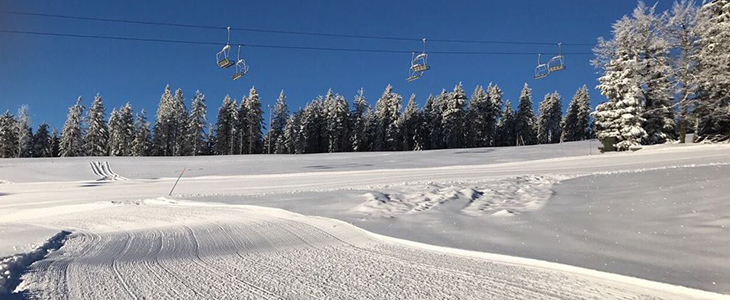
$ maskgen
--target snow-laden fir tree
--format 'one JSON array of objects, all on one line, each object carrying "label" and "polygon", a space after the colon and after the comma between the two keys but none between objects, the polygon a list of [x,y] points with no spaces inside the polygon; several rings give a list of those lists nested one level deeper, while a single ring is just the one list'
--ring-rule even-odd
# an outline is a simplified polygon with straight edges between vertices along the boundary
[{"label": "snow-laden fir tree", "polygon": [[[599,44],[594,50],[596,58],[592,63],[603,70],[603,74],[600,78],[598,88],[611,104],[602,105],[600,113],[596,112],[596,135],[603,141],[610,137],[615,137],[617,141],[616,147],[620,152],[642,144],[647,135],[643,128],[644,122],[643,113],[645,92],[642,88],[642,82],[645,78],[642,74],[645,65],[639,58],[639,47],[635,44],[634,39],[633,20],[625,16],[613,25],[613,39],[606,41],[599,38]],[[609,132],[600,132],[606,130]]]},{"label": "snow-laden fir tree", "polygon": [[423,149],[420,133],[421,127],[421,114],[415,102],[415,94],[411,94],[411,95],[405,109],[399,120],[399,125],[402,136],[402,150],[406,151],[419,150]]},{"label": "snow-laden fir tree", "polygon": [[349,121],[350,117],[349,112],[349,105],[343,96],[337,94],[333,95],[331,90],[329,90],[325,98],[324,106],[325,112],[326,125],[328,140],[328,152],[338,152],[349,151],[350,145]]},{"label": "snow-laden fir tree", "polygon": [[248,132],[246,135],[247,141],[246,145],[247,147],[245,153],[250,154],[255,154],[262,153],[263,147],[263,135],[262,130],[265,129],[262,106],[259,95],[255,87],[252,87],[244,104],[246,108],[246,123]]},{"label": "snow-laden fir tree", "polygon": [[669,56],[671,48],[667,36],[667,30],[665,17],[657,16],[655,12],[656,5],[650,7],[640,2],[634,11],[631,29],[633,31],[632,36],[636,43],[640,62],[638,74],[642,77],[639,82],[644,91],[644,107],[643,114],[644,122],[642,126],[647,133],[644,144],[657,144],[676,139],[676,132],[674,116],[674,111],[672,107],[673,95],[674,94],[670,77],[672,73]]},{"label": "snow-laden fir tree", "polygon": [[699,47],[699,40],[701,37],[701,31],[698,26],[700,18],[699,10],[694,1],[682,0],[679,2],[675,2],[669,14],[668,27],[669,39],[675,49],[679,51],[679,55],[676,55],[673,61],[675,97],[679,110],[678,118],[679,128],[678,137],[680,143],[684,143],[691,117],[690,113],[695,104],[698,83]]},{"label": "snow-laden fir tree", "polygon": [[300,123],[302,114],[302,110],[298,110],[287,118],[283,134],[278,138],[276,150],[276,154],[296,154],[301,153],[302,149],[298,149],[297,144],[298,139],[301,128]]},{"label": "snow-laden fir tree", "polygon": [[27,105],[22,105],[18,111],[18,115],[17,120],[15,124],[18,138],[16,153],[16,157],[30,157],[32,153],[32,132],[30,124],[30,117],[28,111],[29,109]]},{"label": "snow-laden fir tree", "polygon": [[699,41],[699,67],[698,80],[699,84],[698,101],[696,111],[697,120],[695,134],[698,141],[722,141],[730,139],[730,91],[730,56],[728,52],[730,48],[730,0],[714,0],[706,4],[701,9],[702,20],[700,25],[702,36]]},{"label": "snow-laden fir tree", "polygon": [[135,132],[135,136],[133,142],[131,154],[134,156],[145,156],[149,155],[152,147],[152,141],[150,128],[151,124],[147,121],[146,112],[143,108],[137,115],[134,122]]},{"label": "snow-laden fir tree", "polygon": [[515,136],[516,138],[515,145],[532,145],[537,144],[537,121],[534,114],[532,106],[532,99],[531,90],[526,82],[520,94],[518,107],[515,116]]},{"label": "snow-laden fir tree", "polygon": [[185,104],[182,90],[178,88],[175,92],[173,99],[173,107],[175,122],[175,126],[172,127],[174,136],[174,150],[173,152],[175,156],[184,156],[191,155],[192,147],[191,147],[188,129],[189,121],[189,113]]},{"label": "snow-laden fir tree", "polygon": [[65,157],[84,156],[84,137],[83,119],[82,121],[84,108],[81,103],[81,97],[79,97],[76,102],[69,110],[67,118],[61,131],[61,137],[59,147],[59,155]]},{"label": "snow-laden fir tree", "polygon": [[206,135],[205,131],[207,124],[207,107],[205,101],[205,96],[197,89],[192,99],[190,113],[188,119],[187,130],[189,150],[189,155],[200,155],[205,153]]},{"label": "snow-laden fir tree", "polygon": [[305,106],[302,117],[301,124],[301,132],[299,136],[298,147],[301,153],[319,153],[326,152],[328,143],[326,133],[326,126],[323,107],[323,103],[324,99],[320,96]]},{"label": "snow-laden fir tree", "polygon": [[444,110],[447,102],[448,94],[446,90],[442,89],[441,93],[435,97],[429,96],[424,107],[424,114],[428,122],[429,139],[426,141],[428,145],[427,149],[441,149],[445,148],[443,142],[442,125],[443,121],[442,113]]},{"label": "snow-laden fir tree", "polygon": [[97,93],[92,104],[87,113],[87,121],[88,127],[86,132],[84,144],[85,144],[85,152],[87,156],[104,156],[108,155],[109,145],[109,131],[105,117],[106,111],[103,102],[102,97]]},{"label": "snow-laden fir tree", "polygon": [[122,156],[119,143],[120,124],[120,120],[119,111],[114,107],[110,113],[107,127],[109,131],[108,143],[107,143],[109,155],[116,156]]},{"label": "snow-laden fir tree", "polygon": [[501,115],[502,111],[503,102],[502,98],[503,94],[502,90],[496,85],[490,84],[487,89],[488,97],[491,102],[489,115],[490,117],[486,119],[486,123],[487,131],[490,134],[488,138],[489,142],[488,146],[495,146],[496,144],[494,141],[496,137],[496,133],[497,125]]},{"label": "snow-laden fir tree", "polygon": [[244,96],[241,100],[240,104],[237,109],[235,133],[231,138],[231,142],[233,146],[232,152],[229,154],[245,154],[248,147],[248,136],[250,132],[249,130],[248,113],[246,104],[247,100],[247,96]]},{"label": "snow-laden fir tree", "polygon": [[545,95],[544,100],[539,104],[538,125],[538,142],[542,144],[556,143],[560,143],[562,114],[561,97],[556,90],[555,92]]},{"label": "snow-laden fir tree", "polygon": [[32,149],[33,157],[51,157],[53,153],[53,139],[49,131],[49,124],[45,123],[40,124],[38,128],[33,136],[32,145]]},{"label": "snow-laden fir tree", "polygon": [[133,148],[136,135],[136,131],[134,123],[134,115],[130,103],[125,103],[127,104],[118,110],[115,109],[110,116],[109,123],[109,130],[110,134],[109,139],[110,151],[110,155],[119,156],[129,156],[133,155]]},{"label": "snow-laden fir tree", "polygon": [[562,135],[561,140],[566,142],[571,141],[577,141],[589,139],[590,135],[590,97],[587,86],[583,85],[580,89],[578,89],[569,104],[566,114],[563,119],[561,124],[562,130]]},{"label": "snow-laden fir tree", "polygon": [[[270,128],[268,132],[268,136],[271,142],[272,148],[283,134],[289,117],[289,111],[288,106],[286,102],[286,95],[282,89],[275,105],[273,109],[273,114],[271,117],[271,121]],[[267,149],[267,153],[278,153],[273,149]]]},{"label": "snow-laden fir tree", "polygon": [[60,156],[60,137],[57,128],[54,127],[51,135],[52,141],[51,150],[52,148],[51,157],[56,157]]},{"label": "snow-laden fir tree", "polygon": [[453,92],[450,93],[446,99],[445,109],[442,113],[442,133],[444,141],[443,142],[446,148],[460,148],[464,147],[466,132],[464,128],[466,113],[465,107],[468,100],[466,96],[461,83],[455,86]]},{"label": "snow-laden fir tree", "polygon": [[9,158],[16,157],[17,146],[18,142],[17,130],[16,121],[15,117],[7,110],[0,118],[0,158]]},{"label": "snow-laden fir tree", "polygon": [[153,128],[154,135],[153,140],[153,146],[156,155],[163,156],[169,156],[184,155],[188,153],[187,145],[188,143],[186,131],[187,127],[187,119],[188,113],[184,103],[184,98],[181,89],[177,89],[173,95],[168,84],[165,89],[161,97],[156,116],[155,124]]},{"label": "snow-laden fir tree", "polygon": [[368,146],[368,142],[366,138],[366,132],[367,114],[369,109],[369,105],[364,96],[364,91],[361,87],[355,97],[353,103],[353,109],[351,113],[351,146],[352,150],[357,152],[362,151],[367,151]]},{"label": "snow-laden fir tree", "polygon": [[234,151],[237,146],[235,142],[235,137],[238,133],[238,106],[236,102],[232,100],[230,96],[226,95],[218,111],[217,119],[215,127],[215,152],[219,155],[228,155],[235,154]]},{"label": "snow-laden fir tree", "polygon": [[498,146],[515,146],[516,139],[515,125],[515,114],[511,106],[511,102],[507,100],[504,110],[500,119],[497,125],[497,130],[495,138],[495,144]]},{"label": "snow-laden fir tree", "polygon": [[205,136],[205,143],[202,154],[205,155],[214,155],[215,153],[215,128],[214,124],[210,123],[209,122],[207,128],[207,132]]},{"label": "snow-laden fir tree", "polygon": [[402,98],[399,94],[392,92],[392,86],[388,85],[381,96],[377,101],[375,110],[376,126],[376,135],[374,143],[374,151],[391,151],[398,150],[400,142],[399,137],[398,118],[399,120],[402,104]]}]

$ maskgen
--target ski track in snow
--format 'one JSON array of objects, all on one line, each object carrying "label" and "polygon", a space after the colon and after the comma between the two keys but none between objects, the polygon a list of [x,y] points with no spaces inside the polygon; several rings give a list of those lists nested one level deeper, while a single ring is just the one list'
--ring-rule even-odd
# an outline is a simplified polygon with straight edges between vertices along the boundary
[{"label": "ski track in snow", "polygon": [[[191,218],[190,224],[163,225],[148,229],[100,232],[81,230],[70,238],[62,249],[33,265],[19,288],[31,299],[403,299],[685,299],[663,291],[555,269],[484,259],[475,256],[450,254],[412,246],[380,238],[345,223],[323,218],[302,216],[278,210],[229,206],[194,206],[194,211],[184,205],[169,204],[141,205],[110,206],[95,213],[106,218],[104,226],[142,219],[153,218],[173,224],[172,219]],[[133,218],[120,215],[119,210],[137,216]]]}]

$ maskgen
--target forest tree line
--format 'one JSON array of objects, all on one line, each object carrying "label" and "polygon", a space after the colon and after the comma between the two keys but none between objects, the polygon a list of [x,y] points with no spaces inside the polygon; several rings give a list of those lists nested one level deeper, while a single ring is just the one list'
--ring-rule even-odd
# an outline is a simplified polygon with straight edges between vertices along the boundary
[{"label": "forest tree line", "polygon": [[513,110],[509,101],[504,104],[501,90],[497,85],[477,86],[468,98],[462,86],[458,83],[450,93],[444,89],[437,96],[429,96],[423,108],[417,107],[415,95],[411,95],[404,108],[403,97],[388,86],[372,108],[360,88],[351,105],[345,97],[330,90],[310,102],[300,110],[290,113],[284,92],[280,93],[272,112],[270,130],[263,134],[266,128],[260,97],[255,87],[239,102],[227,96],[223,99],[214,124],[206,121],[207,109],[205,95],[196,90],[188,108],[182,91],[165,86],[153,124],[146,119],[144,110],[135,115],[130,104],[112,110],[107,120],[103,98],[97,94],[87,111],[80,97],[70,109],[60,133],[43,122],[33,133],[26,106],[21,107],[16,117],[8,111],[0,117],[0,156],[5,157],[142,156],[170,156],[256,154],[262,153],[291,154],[360,151],[401,151],[477,147],[526,145],[581,140],[590,138],[590,100],[587,87],[583,86],[577,91],[563,117],[561,96],[556,92],[545,95],[535,116],[531,90],[527,84],[523,87],[517,108]]}]

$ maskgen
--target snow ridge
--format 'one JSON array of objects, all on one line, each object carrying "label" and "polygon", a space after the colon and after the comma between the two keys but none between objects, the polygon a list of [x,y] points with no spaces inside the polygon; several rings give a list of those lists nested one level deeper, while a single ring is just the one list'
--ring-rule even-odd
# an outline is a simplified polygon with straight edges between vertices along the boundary
[{"label": "snow ridge", "polygon": [[14,288],[19,284],[19,280],[21,276],[31,264],[46,257],[51,252],[59,249],[64,244],[71,232],[69,231],[62,231],[47,240],[44,244],[29,252],[13,255],[8,257],[0,258],[0,295],[11,293]]}]

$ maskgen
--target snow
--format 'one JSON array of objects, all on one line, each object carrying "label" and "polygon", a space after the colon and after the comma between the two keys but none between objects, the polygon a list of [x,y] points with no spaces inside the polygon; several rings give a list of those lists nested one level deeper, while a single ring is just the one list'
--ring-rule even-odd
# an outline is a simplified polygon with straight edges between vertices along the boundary
[{"label": "snow", "polygon": [[[2,185],[0,196],[0,258],[24,253],[61,230],[73,231],[63,247],[30,266],[16,291],[38,298],[339,298],[446,298],[483,299],[590,298],[727,299],[730,291],[730,223],[730,203],[724,183],[730,171],[730,145],[679,144],[647,147],[637,152],[587,155],[590,141],[525,147],[464,149],[415,152],[348,153],[328,155],[257,155],[220,157],[12,159],[0,160],[0,179],[14,182]],[[100,161],[128,180],[99,180],[90,166],[91,161]],[[182,178],[172,198],[166,196],[183,167],[193,170]]]}]

